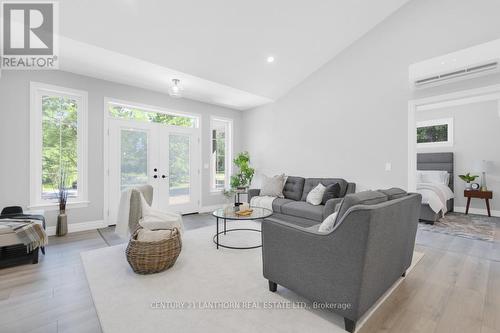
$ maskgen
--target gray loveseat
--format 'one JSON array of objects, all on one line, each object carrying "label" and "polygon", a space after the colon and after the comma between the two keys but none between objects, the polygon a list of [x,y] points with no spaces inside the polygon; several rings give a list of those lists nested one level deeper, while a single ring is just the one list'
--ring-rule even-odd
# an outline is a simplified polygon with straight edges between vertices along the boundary
[{"label": "gray loveseat", "polygon": [[296,224],[291,220],[281,220],[272,216],[262,222],[263,260],[263,275],[269,282],[269,289],[274,292],[280,284],[312,301],[328,303],[333,311],[344,317],[346,331],[353,332],[357,321],[406,271],[411,265],[421,203],[421,194],[408,194],[401,190],[392,189],[387,191],[369,191],[347,195],[341,205],[333,232],[322,233],[311,227],[306,228]]},{"label": "gray loveseat", "polygon": [[[355,183],[350,183],[343,179],[339,178],[306,178],[289,176],[286,182],[283,190],[284,198],[278,198],[273,201],[273,216],[279,219],[284,219],[292,221],[296,224],[305,227],[310,227],[322,222],[328,216],[334,212],[337,205],[341,202],[343,197],[347,194],[355,192]],[[306,197],[311,190],[320,183],[326,186],[337,183],[340,185],[339,197],[330,199],[323,205],[319,205],[315,206],[306,202]],[[251,198],[260,194],[260,189],[250,189],[248,194],[250,203]]]}]

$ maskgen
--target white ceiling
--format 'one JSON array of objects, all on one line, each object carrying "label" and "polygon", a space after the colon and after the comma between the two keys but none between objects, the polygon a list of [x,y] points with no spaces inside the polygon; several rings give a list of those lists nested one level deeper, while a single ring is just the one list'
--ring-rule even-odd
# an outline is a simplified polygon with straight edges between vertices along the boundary
[{"label": "white ceiling", "polygon": [[[396,10],[409,0],[293,0],[125,0],[60,0],[60,34],[68,38],[61,41],[61,68],[65,70],[162,91],[175,73],[185,82],[192,82],[191,87],[186,86],[186,97],[240,109],[246,109],[267,103],[280,97]],[[77,43],[83,52],[74,52],[71,48]],[[270,54],[277,60],[270,64],[265,61]],[[93,56],[100,58],[99,62],[88,61]],[[144,68],[148,68],[148,75],[139,72]],[[124,57],[122,62],[115,61],[120,55]]]}]

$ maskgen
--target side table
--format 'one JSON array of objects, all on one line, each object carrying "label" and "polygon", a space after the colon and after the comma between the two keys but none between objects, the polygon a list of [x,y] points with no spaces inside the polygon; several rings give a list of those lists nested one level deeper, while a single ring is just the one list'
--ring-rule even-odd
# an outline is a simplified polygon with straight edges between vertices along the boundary
[{"label": "side table", "polygon": [[486,204],[488,216],[491,217],[491,214],[489,200],[493,198],[493,192],[491,191],[471,190],[464,190],[464,195],[467,199],[466,211],[465,214],[468,214],[470,205],[471,199],[474,198],[484,199]]}]

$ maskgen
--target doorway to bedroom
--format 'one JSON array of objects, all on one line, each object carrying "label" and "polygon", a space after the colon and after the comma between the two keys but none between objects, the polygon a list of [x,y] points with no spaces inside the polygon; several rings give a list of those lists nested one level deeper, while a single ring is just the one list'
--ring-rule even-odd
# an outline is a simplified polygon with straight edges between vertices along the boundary
[{"label": "doorway to bedroom", "polygon": [[185,214],[198,211],[200,202],[200,138],[199,117],[195,115],[179,113],[152,107],[117,101],[106,101],[105,114],[107,126],[107,170],[106,174],[107,184],[107,205],[105,209],[109,225],[116,224],[121,193],[129,188],[148,184],[153,186],[154,192],[153,207],[163,211],[173,211]]},{"label": "doorway to bedroom", "polygon": [[500,217],[500,152],[499,148],[500,138],[500,85],[453,93],[410,102],[408,127],[409,165],[408,178],[409,188],[422,194],[421,222],[430,223],[448,223],[447,227],[453,229],[451,233],[475,234],[480,240],[483,235],[487,241],[493,233],[496,221],[490,220],[488,216]]}]

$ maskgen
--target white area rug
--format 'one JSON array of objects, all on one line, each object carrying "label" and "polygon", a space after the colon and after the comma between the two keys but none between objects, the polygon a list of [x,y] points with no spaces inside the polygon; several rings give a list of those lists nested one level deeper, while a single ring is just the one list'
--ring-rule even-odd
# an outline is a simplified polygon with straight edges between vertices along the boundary
[{"label": "white area rug", "polygon": [[[183,241],[183,249],[175,265],[170,269],[162,273],[144,276],[134,274],[126,260],[124,251],[126,244],[81,253],[86,274],[102,328],[105,333],[142,332],[333,332],[344,332],[343,318],[326,310],[315,310],[303,308],[310,303],[288,290],[279,286],[277,293],[268,292],[268,282],[262,277],[261,249],[244,250],[216,249],[211,239],[215,231],[215,226],[186,232]],[[221,237],[221,241],[233,245],[254,245],[260,235],[254,232],[241,233],[233,232]],[[228,228],[245,227],[260,229],[260,222],[238,222],[237,226],[228,224]],[[423,257],[422,253],[415,252],[411,270],[418,261]],[[401,278],[387,294],[381,298],[380,303],[400,284]],[[283,309],[284,305],[297,307],[290,309]],[[358,324],[358,329],[366,319],[362,319]],[[376,304],[370,312],[376,309]]]}]

